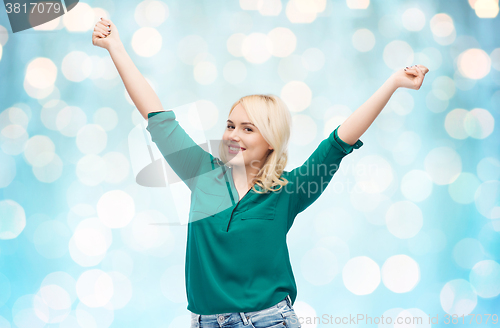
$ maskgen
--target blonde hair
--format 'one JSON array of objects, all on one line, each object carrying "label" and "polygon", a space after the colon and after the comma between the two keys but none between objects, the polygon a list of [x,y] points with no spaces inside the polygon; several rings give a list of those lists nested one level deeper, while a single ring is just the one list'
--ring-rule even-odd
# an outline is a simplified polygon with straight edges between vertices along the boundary
[{"label": "blonde hair", "polygon": [[[273,147],[260,170],[254,178],[255,184],[260,186],[264,190],[260,192],[253,185],[252,189],[257,193],[266,193],[269,191],[278,191],[289,182],[287,179],[280,177],[288,161],[288,144],[290,136],[291,116],[286,104],[278,97],[274,95],[249,95],[241,98],[234,103],[228,115],[228,117],[238,104],[242,105],[252,123],[256,126],[267,143]],[[219,152],[221,159],[224,163],[228,162],[225,149],[222,141],[219,146]],[[271,189],[278,185],[278,189]]]}]

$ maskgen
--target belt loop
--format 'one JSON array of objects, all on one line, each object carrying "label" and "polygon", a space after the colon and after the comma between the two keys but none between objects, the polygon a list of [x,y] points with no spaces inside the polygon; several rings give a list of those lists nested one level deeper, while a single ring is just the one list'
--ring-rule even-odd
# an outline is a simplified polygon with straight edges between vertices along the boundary
[{"label": "belt loop", "polygon": [[292,308],[292,304],[291,299],[289,295],[287,295],[285,299],[289,307]]},{"label": "belt loop", "polygon": [[244,312],[239,312],[241,318],[245,326],[249,324],[249,323],[246,316]]}]

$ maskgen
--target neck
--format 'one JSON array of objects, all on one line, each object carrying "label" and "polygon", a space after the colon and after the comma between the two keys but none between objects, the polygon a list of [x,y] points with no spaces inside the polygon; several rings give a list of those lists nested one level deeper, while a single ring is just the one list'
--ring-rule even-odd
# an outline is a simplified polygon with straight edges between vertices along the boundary
[{"label": "neck", "polygon": [[233,166],[233,179],[235,183],[235,185],[245,185],[249,188],[251,188],[254,184],[254,179],[260,170],[260,167],[258,167],[249,165],[247,166]]}]

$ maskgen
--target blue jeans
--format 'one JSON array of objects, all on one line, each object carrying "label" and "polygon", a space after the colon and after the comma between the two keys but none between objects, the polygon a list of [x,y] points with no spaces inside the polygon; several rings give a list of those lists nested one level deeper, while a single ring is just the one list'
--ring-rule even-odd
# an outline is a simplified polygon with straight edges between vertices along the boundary
[{"label": "blue jeans", "polygon": [[191,312],[191,328],[271,328],[300,328],[301,326],[293,308],[289,296],[287,297],[275,305],[263,310],[251,312],[242,312],[226,313],[210,315],[200,315]]}]

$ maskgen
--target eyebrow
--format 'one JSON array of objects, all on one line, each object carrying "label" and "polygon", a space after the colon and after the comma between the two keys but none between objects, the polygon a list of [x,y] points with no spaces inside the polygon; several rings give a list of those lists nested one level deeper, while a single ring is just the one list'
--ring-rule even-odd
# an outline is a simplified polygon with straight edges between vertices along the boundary
[{"label": "eyebrow", "polygon": [[[255,126],[253,123],[249,122],[243,122],[240,124],[245,125],[243,124],[248,124],[254,126]],[[227,120],[227,122],[235,124],[231,121],[231,120]]]}]

